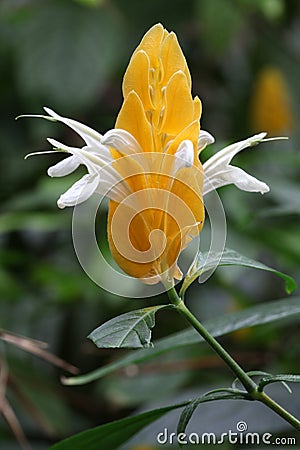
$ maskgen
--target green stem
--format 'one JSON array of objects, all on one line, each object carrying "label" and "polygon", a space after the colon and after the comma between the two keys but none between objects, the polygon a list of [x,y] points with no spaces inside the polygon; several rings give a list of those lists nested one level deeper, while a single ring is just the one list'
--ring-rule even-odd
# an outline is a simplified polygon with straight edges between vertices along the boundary
[{"label": "green stem", "polygon": [[275,412],[294,427],[295,429],[300,430],[300,421],[295,417],[287,411],[271,398],[264,392],[263,392],[256,390],[253,394],[252,396],[254,400],[257,400],[263,403]]},{"label": "green stem", "polygon": [[300,429],[300,421],[279,405],[266,394],[258,390],[258,386],[231,356],[197,319],[186,306],[183,301],[178,295],[174,287],[169,286],[168,293],[169,298],[176,308],[186,319],[228,366],[239,380],[253,400],[257,400],[263,403],[279,415],[297,429]]},{"label": "green stem", "polygon": [[249,393],[256,389],[257,385],[243,370],[238,364],[210,333],[206,329],[191,312],[177,294],[175,288],[171,288],[168,292],[169,297],[172,302],[176,307],[203,338],[206,341],[231,369],[235,375],[240,381],[247,391]]}]

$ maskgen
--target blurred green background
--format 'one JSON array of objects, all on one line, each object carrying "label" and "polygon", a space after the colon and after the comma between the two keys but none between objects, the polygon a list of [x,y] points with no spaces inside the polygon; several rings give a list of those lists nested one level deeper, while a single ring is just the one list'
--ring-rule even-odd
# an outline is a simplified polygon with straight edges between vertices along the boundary
[{"label": "blurred green background", "polygon": [[[49,179],[45,170],[59,160],[60,156],[46,155],[23,161],[28,152],[50,149],[45,138],[51,136],[70,145],[80,145],[77,136],[66,127],[37,119],[13,120],[22,113],[41,114],[43,105],[86,124],[102,133],[112,128],[122,101],[121,86],[122,77],[132,52],[145,32],[155,23],[160,22],[170,31],[175,31],[186,56],[193,80],[193,95],[199,95],[203,103],[202,127],[215,135],[216,144],[204,152],[204,159],[229,142],[237,141],[260,131],[267,131],[272,135],[288,135],[290,140],[265,144],[237,156],[235,163],[270,185],[272,191],[264,196],[242,192],[231,186],[219,191],[228,217],[228,246],[246,255],[260,260],[300,279],[300,238],[299,234],[300,190],[300,161],[298,124],[300,113],[300,3],[296,0],[145,0],[0,0],[0,110],[1,206],[0,229],[1,259],[0,282],[1,287],[0,316],[2,329],[49,343],[51,352],[86,372],[123,355],[125,351],[97,350],[86,338],[89,332],[104,321],[124,312],[160,302],[160,298],[145,300],[119,298],[102,290],[91,281],[80,267],[72,246],[71,229],[72,210],[57,210],[56,199],[80,176],[79,172],[63,179]],[[71,388],[62,386],[60,380],[63,370],[1,340],[0,391],[5,394],[0,421],[0,449],[19,449],[15,434],[24,440],[18,421],[33,449],[42,450],[57,440],[86,428],[123,417],[157,399],[173,398],[189,389],[200,390],[209,383],[226,384],[229,379],[228,373],[206,347],[174,352],[169,357],[140,368],[135,367],[88,386]],[[200,318],[208,318],[266,301],[286,297],[283,282],[270,274],[247,270],[219,269],[205,285],[194,284],[187,296],[190,306]],[[300,371],[299,324],[284,322],[235,333],[224,339],[224,343],[246,368],[295,373]],[[174,313],[161,313],[153,337],[165,336],[186,326]],[[105,241],[105,209],[99,216],[100,237]],[[138,282],[133,280],[132,290],[140,289]],[[290,401],[299,402],[296,393]],[[277,432],[288,435],[284,427]]]}]

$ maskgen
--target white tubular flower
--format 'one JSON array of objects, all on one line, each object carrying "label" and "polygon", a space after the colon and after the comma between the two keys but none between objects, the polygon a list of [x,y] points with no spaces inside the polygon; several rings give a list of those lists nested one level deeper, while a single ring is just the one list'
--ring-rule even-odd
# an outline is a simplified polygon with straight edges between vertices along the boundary
[{"label": "white tubular flower", "polygon": [[62,177],[70,174],[78,168],[81,163],[79,158],[77,156],[73,155],[59,162],[55,165],[49,168],[47,172],[50,177]]},{"label": "white tubular flower", "polygon": [[112,129],[105,133],[101,141],[103,145],[111,146],[117,150],[124,155],[138,154],[142,152],[142,148],[134,137],[128,132],[124,130],[120,129]]},{"label": "white tubular flower", "polygon": [[100,176],[96,174],[90,175],[92,174],[86,174],[79,180],[75,183],[63,194],[62,194],[57,202],[58,207],[62,209],[68,206],[73,206],[77,204],[81,203],[88,199],[96,190],[100,181]]},{"label": "white tubular flower", "polygon": [[197,143],[198,151],[199,153],[206,148],[206,146],[211,144],[215,142],[215,140],[213,136],[208,132],[201,129],[198,137],[198,141]]},{"label": "white tubular flower", "polygon": [[63,123],[71,128],[80,135],[87,145],[94,145],[100,143],[102,135],[91,128],[79,122],[72,119],[66,118],[59,115],[55,112],[49,108],[45,107],[44,106],[44,110],[48,113],[49,116],[38,115],[30,116],[31,117],[39,117],[44,118],[48,120],[57,121]]},{"label": "white tubular flower", "polygon": [[[54,139],[48,138],[48,142],[52,145],[55,151],[49,151],[32,153],[26,156],[59,152],[67,153],[71,155],[48,169],[47,174],[52,177],[61,177],[70,174],[76,170],[81,164],[86,166],[88,173],[70,187],[65,193],[61,195],[57,202],[59,208],[62,208],[75,205],[83,202],[89,198],[96,192],[102,195],[106,195],[111,199],[117,201],[123,200],[126,196],[130,195],[131,191],[129,187],[112,165],[113,159],[111,155],[109,146],[102,143],[103,137],[100,133],[77,121],[63,117],[48,108],[43,108],[50,116],[38,115],[31,115],[28,117],[38,117],[53,121],[59,121],[67,125],[80,135],[86,145],[81,148],[71,147],[59,142]],[[121,138],[125,132],[121,131]]]},{"label": "white tubular flower", "polygon": [[193,165],[194,161],[194,152],[193,143],[189,140],[185,140],[180,143],[180,144],[175,154],[175,168],[174,166],[175,173],[182,168],[186,167],[190,167]]},{"label": "white tubular flower", "polygon": [[205,162],[203,166],[205,177],[204,182],[203,195],[204,195],[217,188],[230,184],[235,184],[239,189],[251,192],[256,192],[265,193],[269,191],[269,186],[265,183],[255,178],[240,168],[230,165],[232,158],[243,149],[259,144],[261,142],[267,141],[270,139],[264,139],[267,133],[260,133],[240,142],[232,144],[219,151]]}]

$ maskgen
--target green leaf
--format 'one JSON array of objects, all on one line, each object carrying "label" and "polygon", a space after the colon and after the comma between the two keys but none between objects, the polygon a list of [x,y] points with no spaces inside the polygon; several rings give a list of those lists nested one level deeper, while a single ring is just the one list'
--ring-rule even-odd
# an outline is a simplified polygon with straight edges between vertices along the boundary
[{"label": "green leaf", "polygon": [[159,306],[150,307],[126,313],[114,318],[103,324],[89,334],[88,338],[92,340],[98,348],[146,348],[152,346],[151,339],[151,330],[155,324],[155,315],[158,310],[174,306],[170,305],[157,305]]},{"label": "green leaf", "polygon": [[[250,377],[255,376],[267,376],[271,375],[270,373],[263,371],[249,371],[245,373]],[[232,389],[236,389],[238,384],[240,382],[239,378],[235,378],[233,382],[232,383]]]},{"label": "green leaf", "polygon": [[217,266],[228,266],[232,265],[243,266],[271,272],[282,278],[285,282],[285,289],[288,294],[292,293],[297,287],[295,280],[291,277],[275,269],[269,267],[262,263],[242,255],[231,249],[225,249],[223,253],[203,253],[199,252],[196,256],[185,278],[180,293],[181,298],[190,284],[205,272],[213,270]]},{"label": "green leaf", "polygon": [[191,401],[183,410],[178,423],[177,430],[177,434],[184,433],[187,426],[194,412],[199,405],[199,404],[211,401],[220,400],[225,400],[227,399],[232,400],[239,399],[247,400],[251,400],[251,399],[248,393],[239,390],[227,388],[223,388],[221,389],[217,389],[204,394],[200,397]]},{"label": "green leaf", "polygon": [[[265,377],[261,379],[258,385],[258,389],[259,391],[263,391],[264,387],[271,383],[280,382],[300,382],[300,375],[284,374],[280,374],[276,375],[272,375]],[[287,387],[290,392],[291,392],[290,388],[284,383],[285,387]]]},{"label": "green leaf", "polygon": [[[261,324],[274,322],[281,319],[298,316],[300,315],[300,297],[294,297],[294,298],[272,301],[240,311],[228,314],[216,319],[212,319],[202,323],[214,337],[222,336],[237,330]],[[194,329],[188,329],[176,333],[155,342],[155,347],[145,350],[140,350],[133,352],[114,362],[87,374],[70,378],[63,378],[62,383],[69,385],[79,385],[89,383],[127,366],[131,364],[138,364],[152,359],[160,355],[175,349],[194,344],[198,344],[203,340]]]},{"label": "green leaf", "polygon": [[[273,377],[273,375],[267,372],[261,371],[250,371],[246,372],[246,374],[251,377],[254,376],[260,376]],[[289,386],[283,381],[281,381],[282,384],[285,387],[289,393],[293,393],[292,392]],[[235,389],[239,381],[239,380],[237,377],[233,382],[232,384],[232,388]],[[276,381],[280,381],[281,380],[278,380]]]},{"label": "green leaf", "polygon": [[113,450],[117,449],[136,433],[146,426],[158,419],[168,412],[185,406],[187,402],[173,405],[153,410],[127,418],[108,423],[72,436],[50,447],[49,450],[73,450],[80,449],[97,450],[102,449]]}]

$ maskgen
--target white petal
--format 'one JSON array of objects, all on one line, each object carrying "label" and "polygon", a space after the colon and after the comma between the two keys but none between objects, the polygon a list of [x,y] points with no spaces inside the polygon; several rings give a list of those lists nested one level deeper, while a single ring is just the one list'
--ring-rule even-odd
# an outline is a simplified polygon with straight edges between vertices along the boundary
[{"label": "white petal", "polygon": [[203,130],[200,130],[200,134],[199,132],[197,147],[198,147],[198,152],[202,151],[206,146],[211,144],[215,142],[215,140],[213,136],[208,132]]},{"label": "white petal", "polygon": [[203,196],[214,189],[233,183],[240,189],[251,192],[259,192],[264,193],[269,191],[269,187],[264,183],[251,176],[241,169],[230,165],[231,160],[237,153],[245,148],[255,145],[264,140],[266,133],[261,133],[245,140],[231,145],[221,150],[204,163],[203,166],[205,177],[204,181]]},{"label": "white petal", "polygon": [[232,159],[237,153],[246,148],[252,146],[256,145],[262,141],[266,135],[266,133],[261,133],[251,137],[247,139],[230,145],[221,150],[214,155],[207,161],[203,164],[204,171],[208,174],[208,171],[211,170],[215,172],[217,167],[223,168],[230,163]]},{"label": "white petal", "polygon": [[55,139],[51,138],[47,138],[47,141],[57,150],[62,150],[69,153],[72,153],[72,150],[76,147],[71,147],[64,144],[60,142]]},{"label": "white petal", "polygon": [[241,169],[233,166],[229,166],[222,171],[217,173],[211,179],[205,176],[204,180],[203,195],[204,195],[215,189],[229,184],[233,184],[240,189],[245,191],[252,192],[260,192],[262,195],[270,190],[269,186],[265,183],[257,179]]},{"label": "white petal", "polygon": [[270,191],[269,186],[265,183],[257,179],[238,167],[229,166],[228,177],[228,182],[236,185],[239,189],[250,192],[259,192],[263,194]]},{"label": "white petal", "polygon": [[194,152],[193,143],[189,140],[185,140],[180,143],[180,144],[175,154],[175,162],[174,169],[175,173],[182,168],[186,167],[190,167],[193,165],[194,159]]},{"label": "white petal", "polygon": [[[101,166],[108,162],[112,162],[113,160],[109,151],[106,147],[100,144],[96,147],[97,146],[85,146],[81,148],[74,147],[68,146],[52,138],[47,138],[47,140],[56,150],[60,150],[65,151],[72,154],[80,154],[89,158],[89,155],[91,155],[90,159],[97,163],[101,162]],[[101,153],[103,149],[103,154]]]},{"label": "white petal", "polygon": [[110,163],[114,160],[113,159],[111,155],[110,149],[104,145],[100,144],[97,144],[97,146],[92,146],[84,147],[87,151],[96,156],[101,158],[105,163]]},{"label": "white petal", "polygon": [[111,155],[106,153],[104,158],[98,151],[95,151],[96,147],[94,146],[92,147],[86,146],[82,148],[71,147],[64,144],[56,140],[51,138],[47,138],[47,140],[52,146],[58,150],[64,151],[77,156],[80,161],[87,166],[88,170],[92,172],[99,169],[99,167],[102,167],[108,163],[111,163],[112,159]]},{"label": "white petal", "polygon": [[47,172],[50,177],[61,177],[67,175],[68,175],[74,171],[78,168],[81,162],[75,155],[66,158],[59,162],[55,165],[49,168]]},{"label": "white petal", "polygon": [[125,157],[132,158],[129,163],[132,167],[139,165],[141,173],[150,171],[149,163],[151,160],[151,153],[144,152],[134,136],[125,130],[121,129],[112,129],[107,132],[103,137],[102,142],[105,146],[112,147],[125,156],[122,157],[127,158]]},{"label": "white petal", "polygon": [[125,130],[121,129],[112,129],[105,133],[101,141],[102,144],[110,146],[117,150],[124,155],[128,155],[136,153],[142,153],[142,149],[136,139],[130,133]]},{"label": "white petal", "polygon": [[[91,128],[83,124],[72,119],[66,118],[59,115],[49,108],[44,107],[44,109],[52,118],[65,124],[71,128],[80,135],[87,145],[93,145],[100,142],[102,135]],[[48,118],[44,116],[40,116],[40,117]]]},{"label": "white petal", "polygon": [[70,189],[60,196],[59,200],[57,202],[58,208],[63,208],[67,206],[75,206],[75,205],[83,202],[89,198],[94,193],[97,188],[99,184],[99,174],[85,174],[82,178],[72,185]]},{"label": "white petal", "polygon": [[[106,188],[112,189],[113,186],[122,181],[122,178],[112,164],[114,161],[110,152],[109,145],[113,146],[119,151],[133,155],[139,159],[142,158],[143,165],[140,171],[145,171],[144,165],[147,161],[145,158],[141,148],[133,136],[125,130],[118,129],[107,132],[102,141],[106,144],[98,143],[80,148],[70,147],[52,138],[48,138],[48,141],[51,145],[59,150],[65,151],[74,155],[86,166],[90,174],[97,173],[100,175],[101,181],[105,181],[107,185]],[[122,189],[122,193],[118,194],[124,198],[125,188],[128,196],[131,192],[126,182],[125,185]],[[104,188],[100,190],[103,192]]]}]

